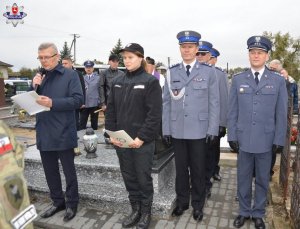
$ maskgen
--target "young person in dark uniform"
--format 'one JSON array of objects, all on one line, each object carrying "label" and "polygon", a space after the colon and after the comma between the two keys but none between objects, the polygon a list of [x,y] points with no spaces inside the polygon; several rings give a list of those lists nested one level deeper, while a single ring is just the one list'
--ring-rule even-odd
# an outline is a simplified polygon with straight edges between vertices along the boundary
[{"label": "young person in dark uniform", "polygon": [[111,131],[124,130],[135,140],[128,146],[131,148],[122,148],[122,143],[110,137],[111,142],[115,145],[116,151],[119,159],[120,167],[126,188],[129,193],[129,199],[132,209],[132,213],[123,221],[122,226],[126,228],[136,225],[140,229],[149,227],[151,216],[151,208],[153,200],[153,184],[151,174],[155,145],[154,138],[158,135],[161,119],[162,107],[161,88],[157,79],[145,71],[146,63],[144,59],[144,50],[139,44],[131,43],[121,50],[126,70],[125,75],[115,78],[112,83],[111,91],[108,98],[107,108],[105,118],[106,129]]}]

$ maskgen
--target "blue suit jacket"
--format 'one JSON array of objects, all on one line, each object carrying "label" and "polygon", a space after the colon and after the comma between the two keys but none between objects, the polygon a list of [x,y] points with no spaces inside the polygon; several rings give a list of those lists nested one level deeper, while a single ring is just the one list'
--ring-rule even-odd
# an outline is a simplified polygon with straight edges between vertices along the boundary
[{"label": "blue suit jacket", "polygon": [[75,110],[80,108],[83,103],[83,94],[79,78],[76,72],[71,69],[64,68],[60,65],[57,65],[54,70],[47,73],[39,88],[39,94],[50,97],[52,100],[52,108],[48,111],[36,114],[36,128],[37,148],[42,151],[51,151],[71,149],[77,147],[77,134],[75,116]]},{"label": "blue suit jacket", "polygon": [[284,78],[266,68],[260,80],[258,85],[256,85],[253,74],[250,69],[233,77],[229,98],[228,115],[228,141],[239,141],[240,150],[251,153],[262,153],[271,151],[273,144],[284,146],[287,127],[287,108],[288,100],[287,91]]}]

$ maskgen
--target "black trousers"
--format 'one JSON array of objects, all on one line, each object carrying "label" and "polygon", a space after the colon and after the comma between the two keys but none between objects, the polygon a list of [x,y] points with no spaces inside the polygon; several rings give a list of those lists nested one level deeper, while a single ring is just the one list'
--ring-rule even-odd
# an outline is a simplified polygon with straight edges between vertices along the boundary
[{"label": "black trousers", "polygon": [[206,169],[205,165],[206,161],[206,146],[205,139],[190,140],[180,139],[176,139],[172,138],[173,143],[175,155],[176,175],[176,185],[177,205],[182,207],[189,206],[190,198],[190,179],[192,184],[191,197],[192,199],[191,204],[194,209],[202,210],[205,202],[205,175]]},{"label": "black trousers", "polygon": [[124,148],[118,148],[116,149],[119,160],[121,173],[127,190],[129,194],[129,200],[132,202],[139,201],[143,204],[152,204],[153,198],[153,184],[151,174],[153,162],[153,158],[155,147],[154,141],[143,145],[138,149]]},{"label": "black trousers", "polygon": [[212,186],[212,184],[210,180],[215,174],[219,174],[220,169],[219,165],[220,155],[220,139],[218,136],[218,140],[216,144],[216,145],[208,147],[207,145],[206,160],[206,184],[207,188],[211,188]]},{"label": "black trousers", "polygon": [[80,113],[81,109],[76,109],[75,112],[76,128],[78,130],[80,130]]},{"label": "black trousers", "polygon": [[88,118],[90,114],[91,118],[91,127],[95,130],[99,129],[98,128],[98,118],[99,112],[95,113],[93,112],[99,109],[98,107],[91,107],[89,108],[84,108],[81,110],[80,117],[80,130],[85,129],[86,129]]},{"label": "black trousers", "polygon": [[273,171],[274,167],[274,166],[276,162],[276,152],[272,152],[271,166],[270,171],[270,176],[273,176],[274,174],[274,169]]},{"label": "black trousers", "polygon": [[[50,191],[50,196],[53,202],[54,206],[59,206],[65,203],[67,207],[75,208],[78,204],[79,199],[77,178],[74,161],[74,149],[69,149],[62,151],[40,151],[41,158],[44,169],[45,174],[47,183]],[[58,160],[60,160],[63,170],[65,176],[66,184],[66,189],[65,196],[63,194],[61,178],[59,170],[59,165]],[[66,201],[65,199],[66,195]]]}]

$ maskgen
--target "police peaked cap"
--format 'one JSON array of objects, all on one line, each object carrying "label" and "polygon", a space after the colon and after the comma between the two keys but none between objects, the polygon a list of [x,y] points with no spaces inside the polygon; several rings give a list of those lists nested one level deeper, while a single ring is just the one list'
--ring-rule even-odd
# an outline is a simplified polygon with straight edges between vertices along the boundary
[{"label": "police peaked cap", "polygon": [[188,43],[194,43],[198,44],[200,39],[201,39],[201,35],[197,32],[190,30],[185,30],[187,31],[182,31],[177,34],[177,39],[179,40],[179,44]]},{"label": "police peaked cap", "polygon": [[220,54],[218,50],[214,48],[211,48],[210,52],[212,56],[213,57],[217,58]]},{"label": "police peaked cap", "polygon": [[272,44],[270,40],[266,37],[262,36],[251,36],[247,41],[247,45],[249,50],[254,49],[261,49],[267,52],[271,50],[272,46]]},{"label": "police peaked cap", "polygon": [[199,44],[198,52],[210,52],[210,50],[211,50],[213,46],[210,42],[204,41],[200,41]]}]

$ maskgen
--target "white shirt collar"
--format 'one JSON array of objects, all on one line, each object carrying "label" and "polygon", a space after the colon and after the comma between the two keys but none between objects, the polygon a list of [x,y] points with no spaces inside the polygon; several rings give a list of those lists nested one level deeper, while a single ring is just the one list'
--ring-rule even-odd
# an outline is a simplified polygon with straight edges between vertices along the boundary
[{"label": "white shirt collar", "polygon": [[192,71],[194,64],[195,66],[196,60],[195,58],[194,61],[192,63],[188,64],[187,65],[184,61],[183,64],[186,70],[186,66],[189,65],[191,66],[190,71],[191,73],[191,69]]},{"label": "white shirt collar", "polygon": [[254,77],[256,75],[253,73],[258,72],[259,72],[258,78],[260,82],[261,76],[262,78],[263,73],[265,70],[265,65],[263,68],[258,71],[255,70],[251,68],[251,71]]}]

